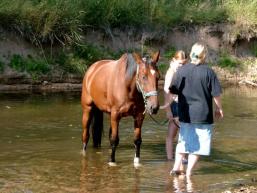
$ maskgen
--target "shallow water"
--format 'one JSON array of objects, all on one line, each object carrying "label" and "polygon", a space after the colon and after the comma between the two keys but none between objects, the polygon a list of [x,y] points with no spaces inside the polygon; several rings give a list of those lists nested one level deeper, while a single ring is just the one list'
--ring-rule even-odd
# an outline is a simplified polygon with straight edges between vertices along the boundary
[{"label": "shallow water", "polygon": [[[123,118],[120,127],[120,144],[116,152],[117,167],[109,167],[107,163],[109,153],[108,128],[108,116],[105,117],[105,132],[101,148],[95,149],[91,146],[91,141],[85,157],[81,157],[81,116],[80,97],[79,93],[39,94],[0,94],[0,192],[24,192],[28,193],[49,192],[90,192],[136,193],[165,192],[169,193],[176,192],[220,192],[238,184],[251,183],[257,176],[257,90],[242,88],[226,88],[222,97],[225,116],[223,120],[215,124],[212,153],[211,157],[203,158],[198,164],[191,182],[183,178],[176,178],[168,175],[173,163],[166,161],[165,145],[166,125],[160,126],[156,124],[147,116],[143,126],[143,141],[141,153],[141,160],[142,166],[136,170],[133,165],[134,148],[133,143],[133,123],[132,118]],[[162,122],[165,118],[164,112],[160,111],[155,118]],[[255,187],[257,182],[252,182]]]}]

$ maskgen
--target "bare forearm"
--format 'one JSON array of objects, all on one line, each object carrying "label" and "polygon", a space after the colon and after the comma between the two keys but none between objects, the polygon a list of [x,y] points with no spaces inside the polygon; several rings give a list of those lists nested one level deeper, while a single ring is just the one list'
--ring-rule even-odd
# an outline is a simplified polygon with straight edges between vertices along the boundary
[{"label": "bare forearm", "polygon": [[218,97],[214,97],[215,107],[217,108],[222,109],[221,98],[220,96],[216,96]]},{"label": "bare forearm", "polygon": [[215,108],[215,117],[218,118],[223,118],[224,116],[222,107],[221,102],[221,97],[219,96],[215,97],[214,96]]}]

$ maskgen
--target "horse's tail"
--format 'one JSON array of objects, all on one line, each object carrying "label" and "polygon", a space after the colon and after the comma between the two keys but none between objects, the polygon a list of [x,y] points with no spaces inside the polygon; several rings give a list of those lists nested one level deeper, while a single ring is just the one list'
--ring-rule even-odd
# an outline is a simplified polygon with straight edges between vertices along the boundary
[{"label": "horse's tail", "polygon": [[101,145],[101,140],[103,132],[103,112],[95,106],[93,106],[92,113],[92,123],[91,127],[92,131],[93,143],[94,147],[100,147]]}]

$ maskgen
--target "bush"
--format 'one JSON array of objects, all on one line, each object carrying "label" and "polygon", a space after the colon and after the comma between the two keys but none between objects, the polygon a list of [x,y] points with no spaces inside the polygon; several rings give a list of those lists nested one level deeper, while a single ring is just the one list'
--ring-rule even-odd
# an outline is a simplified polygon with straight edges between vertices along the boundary
[{"label": "bush", "polygon": [[229,56],[229,55],[225,53],[226,54],[221,54],[221,55],[218,61],[218,65],[221,67],[228,68],[234,68],[238,66],[239,65],[239,61],[231,56]]},{"label": "bush", "polygon": [[25,58],[20,55],[14,54],[16,55],[13,55],[10,61],[10,67],[11,67],[20,72],[24,72],[25,71],[29,73],[41,74],[45,74],[45,73],[49,72],[50,69],[48,64],[44,61],[40,59],[35,59],[30,56],[29,56],[26,58]]},{"label": "bush", "polygon": [[84,74],[86,70],[90,65],[99,60],[103,59],[107,57],[107,55],[110,55],[108,51],[102,48],[100,48],[91,44],[74,44],[69,51],[65,50],[64,50],[57,55],[55,61],[54,59],[54,63],[58,64],[61,68],[68,72],[73,73]]},{"label": "bush", "polygon": [[231,22],[249,29],[256,28],[257,22],[257,1],[249,0],[228,0],[224,1],[218,0],[175,0],[171,1],[149,0],[128,0],[124,1],[116,0],[86,0],[82,1],[78,0],[53,0],[49,1],[35,0],[0,0],[0,25],[6,28],[15,30],[34,43],[51,42],[60,42],[63,44],[67,42],[75,42],[80,41],[81,30],[89,28],[96,28],[105,30],[106,33],[110,34],[110,29],[116,27],[121,28],[129,26],[133,26],[138,28],[147,27],[148,29],[154,27],[160,27],[169,28],[175,25],[200,24],[209,24],[223,22]]},{"label": "bush", "polygon": [[4,68],[4,64],[0,59],[0,72],[3,72]]},{"label": "bush", "polygon": [[257,57],[257,42],[254,42],[254,43],[251,48],[252,54],[255,56],[253,57]]},{"label": "bush", "polygon": [[165,51],[163,55],[166,59],[171,60],[174,56],[176,52],[176,48],[175,47],[171,47],[169,48]]}]

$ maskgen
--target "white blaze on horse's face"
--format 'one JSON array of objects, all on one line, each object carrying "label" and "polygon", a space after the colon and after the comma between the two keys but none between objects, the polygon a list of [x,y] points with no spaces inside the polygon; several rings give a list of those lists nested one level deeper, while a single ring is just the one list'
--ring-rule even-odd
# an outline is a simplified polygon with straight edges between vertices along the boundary
[{"label": "white blaze on horse's face", "polygon": [[156,71],[152,69],[150,71],[152,75],[155,75]]}]

